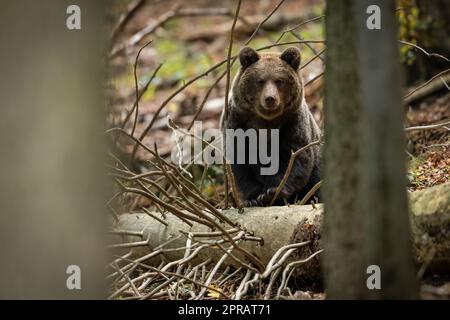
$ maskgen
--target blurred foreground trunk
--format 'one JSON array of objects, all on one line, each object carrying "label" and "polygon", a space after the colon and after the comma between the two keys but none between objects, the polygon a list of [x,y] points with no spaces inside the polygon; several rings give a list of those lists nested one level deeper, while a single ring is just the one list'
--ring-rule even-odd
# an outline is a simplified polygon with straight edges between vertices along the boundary
[{"label": "blurred foreground trunk", "polygon": [[[105,297],[104,284],[104,196],[105,186],[102,166],[104,162],[103,125],[103,73],[101,63],[102,46],[99,40],[107,38],[102,30],[103,1],[75,1],[81,9],[81,30],[68,30],[66,20],[70,15],[65,12],[72,2],[63,0],[27,1],[2,1],[0,13],[0,89],[0,144],[2,148],[0,163],[0,247],[2,255],[0,265],[0,299],[95,298]],[[78,275],[77,266],[81,272],[79,280],[69,277]]]},{"label": "blurred foreground trunk", "polygon": [[[415,272],[410,255],[410,237],[406,191],[406,179],[402,106],[401,99],[401,83],[394,0],[375,1],[363,0],[331,0],[327,2],[326,23],[327,45],[327,66],[325,74],[325,100],[324,201],[325,205],[324,264],[327,297],[334,299],[379,299],[417,298],[417,290]],[[367,285],[369,265],[380,269],[381,288],[371,290]],[[371,29],[371,17],[379,21],[379,29]]]}]

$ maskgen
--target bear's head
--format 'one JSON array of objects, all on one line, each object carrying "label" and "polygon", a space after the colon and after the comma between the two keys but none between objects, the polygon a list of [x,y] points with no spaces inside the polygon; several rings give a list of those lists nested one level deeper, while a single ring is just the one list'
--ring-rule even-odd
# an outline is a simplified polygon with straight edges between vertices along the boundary
[{"label": "bear's head", "polygon": [[280,54],[278,53],[259,53],[249,47],[243,47],[239,53],[239,59],[241,68],[234,84],[233,95],[242,102],[244,100],[243,107],[265,120],[271,120],[288,113],[290,109],[299,108],[303,96],[303,87],[302,80],[299,74],[299,68],[301,60],[300,51],[294,47],[290,47]]}]

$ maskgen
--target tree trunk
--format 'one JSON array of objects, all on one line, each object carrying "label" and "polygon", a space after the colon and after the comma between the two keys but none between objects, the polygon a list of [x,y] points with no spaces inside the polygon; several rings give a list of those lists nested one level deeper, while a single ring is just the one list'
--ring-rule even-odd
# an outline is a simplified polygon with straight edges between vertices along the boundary
[{"label": "tree trunk", "polygon": [[355,191],[360,188],[360,177],[354,165],[361,159],[361,151],[358,147],[356,139],[360,136],[359,125],[362,119],[362,107],[360,83],[359,75],[355,65],[359,58],[356,46],[357,28],[352,11],[355,1],[349,0],[327,1],[326,13],[327,63],[325,74],[325,112],[324,183],[324,199],[325,209],[328,213],[324,223],[324,246],[325,250],[324,261],[325,284],[327,288],[327,296],[333,298],[349,298],[360,297],[365,289],[365,267],[362,253],[363,233],[363,222],[361,213],[357,205],[357,195]]},{"label": "tree trunk", "polygon": [[[349,1],[328,1],[327,6],[327,50],[325,130],[326,134],[325,161],[325,258],[325,279],[329,298],[417,298],[417,289],[414,269],[410,255],[410,238],[406,192],[403,121],[401,102],[396,19],[395,14],[395,1]],[[365,10],[375,3],[381,10],[381,30],[370,30],[366,25],[368,15]],[[370,274],[366,273],[370,265],[377,265],[381,271],[381,289],[369,290],[366,281]]]},{"label": "tree trunk", "polygon": [[410,229],[406,188],[406,167],[405,138],[403,127],[404,119],[404,109],[401,101],[402,97],[398,42],[398,28],[395,14],[396,4],[394,0],[386,1],[378,1],[381,12],[381,30],[369,30],[366,26],[366,8],[376,1],[357,1],[355,14],[359,22],[359,39],[358,43],[361,57],[359,66],[361,77],[363,104],[362,139],[362,156],[360,165],[361,179],[361,188],[359,193],[364,220],[365,260],[366,265],[378,265],[381,269],[382,290],[366,291],[366,297],[394,299],[418,298],[418,287],[416,281],[416,272],[412,262],[410,251]]},{"label": "tree trunk", "polygon": [[[106,222],[102,192],[105,188],[103,169],[105,156],[103,121],[102,50],[99,39],[105,38],[101,24],[103,12],[103,1],[75,1],[81,9],[81,30],[68,30],[66,26],[66,10],[73,1],[49,0],[43,1],[20,0],[2,2],[0,13],[0,45],[1,49],[0,76],[0,144],[3,148],[0,160],[0,246],[1,250],[0,275],[0,299],[42,299],[105,298],[104,282],[105,248],[103,236]],[[76,279],[79,271],[71,265],[80,267],[80,283]]]}]

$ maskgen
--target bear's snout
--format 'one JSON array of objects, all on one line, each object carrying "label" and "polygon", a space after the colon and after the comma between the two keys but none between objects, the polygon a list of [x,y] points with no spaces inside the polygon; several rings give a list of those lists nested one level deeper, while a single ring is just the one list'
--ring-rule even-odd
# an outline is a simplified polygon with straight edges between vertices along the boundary
[{"label": "bear's snout", "polygon": [[266,106],[270,107],[270,106],[274,105],[276,101],[275,97],[271,96],[267,96],[266,98],[265,96],[265,100]]},{"label": "bear's snout", "polygon": [[271,81],[268,81],[264,86],[262,94],[262,99],[261,104],[264,108],[269,109],[277,109],[279,105],[280,101],[279,93],[276,84]]}]

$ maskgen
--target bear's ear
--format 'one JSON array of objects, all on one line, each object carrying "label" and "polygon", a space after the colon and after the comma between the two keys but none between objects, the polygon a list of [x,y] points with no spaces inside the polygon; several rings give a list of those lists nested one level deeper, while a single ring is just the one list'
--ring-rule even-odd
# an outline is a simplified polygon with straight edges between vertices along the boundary
[{"label": "bear's ear", "polygon": [[259,54],[253,49],[249,47],[246,46],[241,49],[239,53],[239,58],[241,66],[245,69],[246,68],[252,64],[258,61],[260,58]]},{"label": "bear's ear", "polygon": [[294,70],[298,70],[301,60],[301,55],[299,49],[295,47],[289,47],[281,54],[280,58],[291,66]]}]

